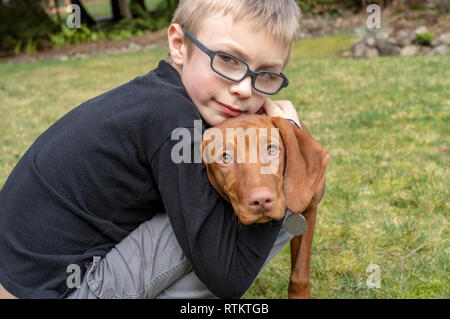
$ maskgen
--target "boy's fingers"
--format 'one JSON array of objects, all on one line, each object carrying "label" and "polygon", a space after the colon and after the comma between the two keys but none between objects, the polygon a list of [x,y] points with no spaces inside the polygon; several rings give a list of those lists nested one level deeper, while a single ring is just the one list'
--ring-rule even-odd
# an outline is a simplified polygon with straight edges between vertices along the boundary
[{"label": "boy's fingers", "polygon": [[273,102],[268,98],[266,98],[262,106],[262,107],[266,113],[270,113],[267,111],[270,111],[273,107]]},{"label": "boy's fingers", "polygon": [[298,124],[300,123],[297,112],[295,108],[291,102],[287,100],[281,100],[273,101],[267,98],[261,107],[264,108],[266,114],[271,117],[277,117],[277,116],[293,120]]},{"label": "boy's fingers", "polygon": [[278,107],[284,111],[289,111],[292,105],[290,102],[290,101],[283,100],[279,100],[277,101],[273,101]]},{"label": "boy's fingers", "polygon": [[274,102],[269,98],[266,98],[266,99],[263,104],[262,107],[267,115],[270,116],[280,116],[283,114],[283,110],[279,105]]}]

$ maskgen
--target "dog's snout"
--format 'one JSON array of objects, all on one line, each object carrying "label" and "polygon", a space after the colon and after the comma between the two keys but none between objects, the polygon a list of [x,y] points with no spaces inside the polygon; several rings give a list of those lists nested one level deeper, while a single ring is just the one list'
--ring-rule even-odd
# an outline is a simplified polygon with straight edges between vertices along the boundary
[{"label": "dog's snout", "polygon": [[274,197],[272,193],[269,189],[260,189],[262,190],[257,190],[252,192],[249,196],[248,201],[249,207],[255,211],[268,210],[271,208],[274,201]]}]

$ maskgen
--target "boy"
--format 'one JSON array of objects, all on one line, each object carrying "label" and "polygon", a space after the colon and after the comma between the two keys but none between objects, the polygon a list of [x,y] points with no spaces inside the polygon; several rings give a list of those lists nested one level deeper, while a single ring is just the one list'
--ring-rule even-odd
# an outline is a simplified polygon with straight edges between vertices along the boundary
[{"label": "boy", "polygon": [[[179,127],[187,128],[195,136],[194,120],[203,120],[202,131],[230,117],[259,112],[272,116],[282,116],[299,123],[296,111],[289,101],[271,101],[267,96],[280,90],[287,82],[281,72],[288,60],[290,49],[297,31],[300,12],[294,0],[186,0],[180,2],[168,32],[170,63],[163,61],[150,73],[82,104],[64,116],[39,137],[17,164],[0,193],[0,285],[0,295],[24,298],[181,298],[210,297],[239,298],[246,292],[266,262],[278,252],[292,237],[282,227],[283,221],[235,227],[232,207],[210,186],[203,163],[175,163],[171,158],[172,147],[178,142],[171,139],[171,133]],[[198,149],[198,141],[192,141],[192,154]],[[249,71],[270,71],[255,74]]]}]

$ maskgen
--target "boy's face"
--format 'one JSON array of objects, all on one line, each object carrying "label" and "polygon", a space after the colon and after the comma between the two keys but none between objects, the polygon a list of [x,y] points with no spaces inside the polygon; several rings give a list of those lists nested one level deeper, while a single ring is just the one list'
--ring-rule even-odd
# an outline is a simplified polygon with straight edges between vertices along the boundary
[{"label": "boy's face", "polygon": [[[254,90],[251,83],[252,79],[248,76],[239,82],[233,82],[222,77],[213,71],[210,66],[211,62],[210,57],[191,42],[191,52],[188,58],[186,43],[178,44],[180,55],[174,58],[171,50],[173,63],[180,74],[183,83],[189,96],[197,107],[204,120],[213,126],[228,118],[238,116],[242,114],[254,114],[260,109],[267,96]],[[194,36],[210,50],[220,50],[234,55],[244,60],[253,71],[266,70],[281,73],[287,60],[290,50],[281,40],[275,38],[267,31],[263,30],[255,31],[249,22],[242,20],[234,24],[230,15],[224,16],[220,13],[207,17],[203,22],[198,33]],[[169,28],[169,45],[172,45],[171,40]]]}]

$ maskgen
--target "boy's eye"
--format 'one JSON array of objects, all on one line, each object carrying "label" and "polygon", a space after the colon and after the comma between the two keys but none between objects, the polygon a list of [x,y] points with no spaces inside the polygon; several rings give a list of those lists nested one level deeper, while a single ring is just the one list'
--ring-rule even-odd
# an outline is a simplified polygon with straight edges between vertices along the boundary
[{"label": "boy's eye", "polygon": [[265,80],[274,80],[278,77],[270,73],[262,73],[257,76]]},{"label": "boy's eye", "polygon": [[237,63],[238,61],[231,57],[227,55],[219,54],[219,56],[224,62],[229,63]]}]

